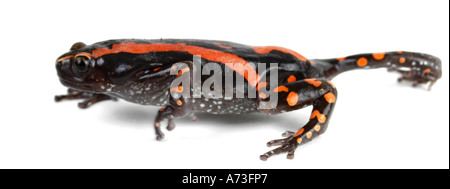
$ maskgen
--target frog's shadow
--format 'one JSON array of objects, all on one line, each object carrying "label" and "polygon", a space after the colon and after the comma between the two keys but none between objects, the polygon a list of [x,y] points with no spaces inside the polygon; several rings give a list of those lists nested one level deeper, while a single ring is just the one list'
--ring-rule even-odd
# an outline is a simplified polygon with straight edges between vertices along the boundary
[{"label": "frog's shadow", "polygon": [[[281,128],[281,129],[294,131],[305,124],[309,115],[307,111],[302,110],[281,114],[273,115],[269,115],[262,113],[229,114],[213,114],[197,112],[195,114],[199,119],[193,122],[188,116],[181,118],[175,120],[176,125],[183,127],[183,125],[190,126],[224,127],[223,126],[234,128],[237,127],[253,128],[251,127],[271,126],[275,128]],[[142,106],[134,105],[123,102],[117,102],[121,106],[105,107],[107,116],[105,119],[119,123],[128,123],[125,125],[132,125],[138,127],[147,127],[152,126],[157,113],[160,107],[152,106]]]}]

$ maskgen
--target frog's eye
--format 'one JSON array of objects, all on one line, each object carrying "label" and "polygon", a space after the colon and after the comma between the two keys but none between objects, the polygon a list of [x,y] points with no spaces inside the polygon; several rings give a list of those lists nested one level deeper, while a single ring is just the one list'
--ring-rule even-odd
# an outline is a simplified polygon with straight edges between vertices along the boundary
[{"label": "frog's eye", "polygon": [[74,62],[73,67],[77,72],[81,73],[85,73],[89,70],[90,66],[90,62],[88,58],[83,56],[80,56],[76,57]]}]

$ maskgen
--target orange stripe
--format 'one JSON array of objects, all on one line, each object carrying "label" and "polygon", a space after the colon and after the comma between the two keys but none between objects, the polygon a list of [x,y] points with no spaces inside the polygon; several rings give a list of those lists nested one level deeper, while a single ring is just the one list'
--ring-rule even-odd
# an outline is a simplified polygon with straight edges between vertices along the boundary
[{"label": "orange stripe", "polygon": [[57,60],[56,63],[57,63],[63,60],[72,58],[73,57],[75,56],[73,55],[69,55],[62,57]]},{"label": "orange stripe", "polygon": [[[260,78],[254,69],[247,61],[240,57],[234,54],[206,48],[191,45],[187,45],[183,43],[173,44],[158,43],[146,44],[139,44],[132,42],[124,42],[126,43],[113,44],[111,49],[107,48],[100,48],[92,51],[92,55],[96,58],[105,55],[110,54],[114,54],[122,52],[137,54],[142,54],[150,52],[163,52],[174,51],[187,52],[193,55],[199,55],[203,58],[207,60],[222,63],[234,70],[236,72],[245,77],[248,82],[251,86],[256,86]],[[233,66],[237,64],[241,64],[243,66]],[[253,75],[257,77],[254,78],[249,76]],[[227,63],[233,63],[231,64],[226,64]],[[247,70],[248,74],[245,73]]]},{"label": "orange stripe", "polygon": [[89,53],[83,52],[81,52],[77,54],[76,53],[75,58],[79,56],[84,56],[88,58],[89,59],[93,58],[91,57],[93,56]]},{"label": "orange stripe", "polygon": [[250,47],[253,48],[256,53],[261,54],[265,54],[270,52],[274,50],[283,52],[295,56],[298,60],[307,62],[306,61],[308,60],[305,57],[298,53],[290,49],[285,48],[281,47],[273,46],[256,46],[254,47]]}]

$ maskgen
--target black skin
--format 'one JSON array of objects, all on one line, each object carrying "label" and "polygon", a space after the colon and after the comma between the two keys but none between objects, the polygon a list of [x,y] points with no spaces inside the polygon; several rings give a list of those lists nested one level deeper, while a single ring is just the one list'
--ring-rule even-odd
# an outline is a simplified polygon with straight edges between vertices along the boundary
[{"label": "black skin", "polygon": [[[164,136],[159,125],[163,121],[168,120],[167,130],[172,130],[176,127],[173,119],[188,116],[196,121],[195,112],[207,112],[216,114],[258,112],[273,114],[295,110],[312,105],[313,111],[309,121],[296,132],[288,131],[282,134],[286,138],[269,141],[267,146],[280,146],[260,156],[260,160],[266,160],[273,155],[287,152],[287,158],[292,159],[297,146],[311,140],[326,131],[337,97],[337,90],[330,80],[337,75],[349,70],[375,68],[386,68],[390,71],[400,72],[401,76],[398,81],[407,81],[412,82],[413,86],[430,83],[429,88],[441,77],[441,61],[436,57],[422,53],[406,52],[369,53],[350,56],[342,58],[307,60],[290,51],[281,48],[261,47],[269,50],[262,52],[260,47],[255,47],[224,41],[171,39],[149,40],[125,39],[104,41],[87,46],[83,43],[75,43],[69,51],[58,58],[56,67],[61,83],[69,88],[68,95],[55,96],[56,101],[71,99],[85,99],[79,104],[79,108],[86,108],[101,101],[121,99],[138,104],[163,106],[158,113],[154,123],[157,139],[162,140]],[[264,63],[268,68],[270,63],[278,63],[278,82],[259,87],[261,82],[256,83],[250,79],[245,79],[241,85],[233,85],[233,89],[244,89],[245,98],[217,99],[207,98],[204,93],[200,98],[186,98],[182,94],[186,92],[192,94],[192,85],[181,90],[175,90],[171,84],[177,78],[192,74],[193,66],[193,55],[201,55],[201,67],[214,61],[225,71],[229,69],[221,59],[213,59],[219,56],[223,56],[223,60],[237,60],[229,57],[236,57],[252,65],[256,71],[259,63]],[[266,102],[277,93],[277,106],[269,109],[262,109],[257,106],[262,102]],[[270,72],[265,72],[258,75],[269,83]],[[256,98],[249,98],[249,90],[256,90]],[[234,81],[243,75],[237,71],[234,71]],[[184,67],[172,67],[177,63],[184,62]],[[201,77],[202,83],[208,79],[208,75]],[[226,90],[223,82],[222,91]],[[173,75],[170,71],[177,71]],[[225,81],[224,74],[221,81]]]}]

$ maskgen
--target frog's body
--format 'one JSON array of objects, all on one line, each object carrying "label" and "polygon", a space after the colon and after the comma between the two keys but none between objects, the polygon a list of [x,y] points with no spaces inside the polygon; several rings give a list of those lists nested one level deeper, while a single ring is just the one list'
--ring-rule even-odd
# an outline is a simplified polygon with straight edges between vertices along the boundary
[{"label": "frog's body", "polygon": [[[139,104],[164,106],[158,113],[154,124],[158,140],[164,138],[160,128],[161,121],[168,120],[168,129],[172,130],[174,126],[173,119],[189,115],[194,117],[193,112],[204,112],[220,114],[237,114],[249,112],[262,112],[270,114],[294,110],[313,104],[313,111],[308,123],[296,132],[285,132],[286,139],[269,141],[268,145],[282,145],[260,157],[264,160],[274,154],[288,151],[288,157],[292,158],[297,145],[309,141],[326,130],[337,96],[336,87],[329,81],[335,76],[345,71],[361,68],[376,68],[385,67],[392,71],[398,71],[403,75],[399,80],[413,81],[414,85],[431,82],[430,86],[441,77],[441,64],[439,59],[430,55],[402,51],[383,53],[362,54],[335,59],[317,60],[309,60],[296,52],[286,48],[270,46],[264,47],[249,46],[225,41],[172,39],[146,40],[125,39],[104,41],[87,46],[83,43],[77,43],[73,45],[70,52],[64,54],[58,58],[56,66],[61,82],[69,88],[69,95],[56,96],[56,100],[67,99],[87,99],[78,106],[85,108],[99,101],[119,98]],[[208,66],[214,69],[213,74],[221,73],[215,78],[221,85],[211,84],[210,70],[203,70],[203,75],[198,76],[200,83],[208,83],[207,87],[217,93],[213,96],[196,87],[194,72]],[[174,84],[177,78],[189,80],[190,85]],[[260,106],[272,100],[276,101],[274,106]],[[194,56],[200,57],[197,66]],[[231,81],[226,72],[232,73]],[[193,95],[197,91],[201,91],[198,96]],[[277,76],[270,79],[270,74]],[[275,66],[269,63],[278,63]]]}]

